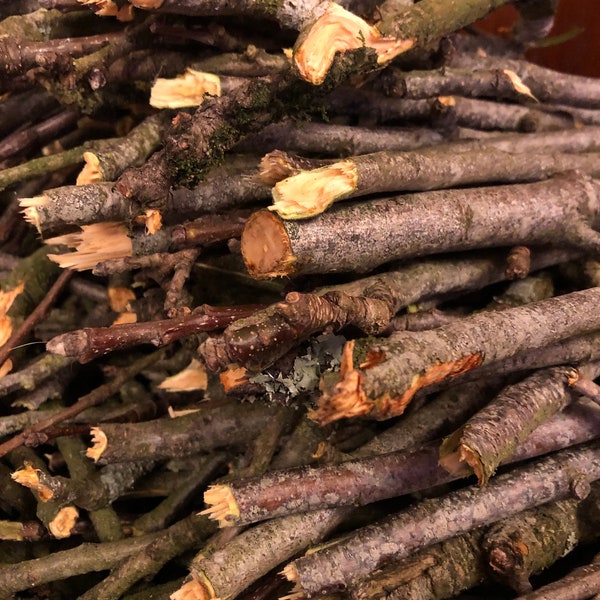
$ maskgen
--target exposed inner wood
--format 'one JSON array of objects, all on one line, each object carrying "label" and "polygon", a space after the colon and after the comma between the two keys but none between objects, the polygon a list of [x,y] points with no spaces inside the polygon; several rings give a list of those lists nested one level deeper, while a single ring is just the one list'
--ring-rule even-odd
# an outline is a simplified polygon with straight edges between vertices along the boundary
[{"label": "exposed inner wood", "polygon": [[302,172],[287,178],[277,183],[272,192],[274,203],[269,209],[276,212],[281,217],[288,220],[306,218],[320,214],[330,207],[335,201],[352,193],[356,188],[358,180],[358,169],[353,161],[341,161],[329,166]]},{"label": "exposed inner wood", "polygon": [[413,47],[417,43],[415,39],[402,40],[382,36],[378,29],[332,1],[325,12],[315,23],[294,53],[294,63],[301,77],[314,85],[320,85],[324,80],[337,52],[344,52],[368,47],[373,49],[377,54],[377,60],[379,64],[385,64],[397,56]]},{"label": "exposed inner wood", "polygon": [[251,215],[246,224],[241,239],[241,250],[247,269],[251,276],[259,279],[290,275],[294,269],[293,265],[296,259],[292,251],[289,237],[280,219],[268,211],[260,211]]},{"label": "exposed inner wood", "polygon": [[206,95],[221,96],[221,84],[219,76],[210,73],[202,72],[187,68],[185,72],[175,78],[158,78],[151,89],[150,104],[157,108],[168,108],[173,109],[201,105]]}]

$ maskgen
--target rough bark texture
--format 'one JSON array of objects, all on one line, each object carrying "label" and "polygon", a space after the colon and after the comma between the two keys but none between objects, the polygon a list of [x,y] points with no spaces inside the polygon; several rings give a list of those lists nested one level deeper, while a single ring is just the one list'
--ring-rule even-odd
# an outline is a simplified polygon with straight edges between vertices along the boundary
[{"label": "rough bark texture", "polygon": [[[314,219],[303,221],[282,221],[269,212],[256,212],[248,221],[242,237],[242,250],[248,271],[256,278],[290,275],[347,271],[364,272],[389,261],[441,252],[495,246],[562,243],[598,253],[598,234],[592,230],[598,210],[598,191],[596,182],[560,177],[540,183],[472,189],[428,192],[337,207]],[[541,202],[545,208],[543,214],[538,210]]]},{"label": "rough bark texture", "polygon": [[367,526],[347,539],[293,561],[286,569],[286,576],[295,582],[298,590],[309,595],[325,590],[342,589],[354,580],[371,572],[392,555],[397,558],[405,556],[418,547],[431,544],[544,503],[568,497],[571,492],[572,478],[566,474],[572,469],[583,474],[591,481],[600,478],[600,454],[597,443],[575,450],[562,452],[557,455],[497,477],[484,489],[470,487],[447,495],[441,498],[424,502],[378,524]]}]

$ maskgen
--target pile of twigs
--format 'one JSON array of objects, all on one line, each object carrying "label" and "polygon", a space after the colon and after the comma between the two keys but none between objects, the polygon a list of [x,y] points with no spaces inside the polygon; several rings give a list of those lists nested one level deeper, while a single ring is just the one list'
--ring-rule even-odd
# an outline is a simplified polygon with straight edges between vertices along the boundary
[{"label": "pile of twigs", "polygon": [[575,599],[600,594],[600,562],[593,556],[600,532],[600,389],[594,382],[600,368],[600,80],[552,72],[522,58],[552,28],[556,0],[515,0],[519,21],[504,38],[485,35],[471,25],[507,0],[387,0],[383,2],[312,0],[24,0],[0,5],[0,271],[0,437],[0,598],[72,599],[347,598],[443,599],[473,588],[482,597]]}]

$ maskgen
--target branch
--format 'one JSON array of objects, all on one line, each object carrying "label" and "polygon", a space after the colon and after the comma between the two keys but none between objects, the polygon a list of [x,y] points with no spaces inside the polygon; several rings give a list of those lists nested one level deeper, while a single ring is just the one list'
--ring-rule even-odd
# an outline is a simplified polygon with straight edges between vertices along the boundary
[{"label": "branch", "polygon": [[[268,211],[258,211],[248,219],[241,240],[243,258],[252,277],[260,278],[315,273],[350,272],[364,272],[390,261],[429,254],[496,246],[510,246],[520,244],[565,244],[595,253],[599,251],[600,237],[591,228],[595,218],[595,206],[600,200],[596,182],[557,177],[551,180],[538,183],[493,187],[429,192],[375,200],[337,207],[313,219],[302,221],[284,221]],[[540,202],[546,207],[543,215],[539,212]],[[419,230],[418,238],[412,233]]]},{"label": "branch", "polygon": [[[417,391],[440,382],[448,382],[460,375],[480,366],[546,346],[574,336],[595,330],[600,326],[587,313],[600,294],[600,287],[537,302],[526,306],[470,316],[460,321],[426,332],[400,332],[383,342],[358,344],[350,342],[346,345],[339,380],[325,388],[312,418],[323,424],[347,416],[369,415],[373,418],[385,419],[402,413]],[[355,369],[354,364],[362,365]]]}]

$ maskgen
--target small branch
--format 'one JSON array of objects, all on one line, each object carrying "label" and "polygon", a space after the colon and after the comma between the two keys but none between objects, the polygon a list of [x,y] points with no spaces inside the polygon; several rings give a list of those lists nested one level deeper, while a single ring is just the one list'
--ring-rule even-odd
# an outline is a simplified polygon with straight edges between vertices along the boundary
[{"label": "small branch", "polygon": [[[469,474],[456,471],[448,473],[438,463],[436,442],[414,450],[389,452],[381,455],[344,461],[338,464],[274,471],[259,477],[210,486],[203,497],[209,506],[203,513],[219,522],[220,527],[245,525],[262,520],[281,517],[299,512],[346,506],[360,506],[385,499],[400,496],[446,483]],[[562,436],[567,434],[569,446],[593,440],[600,426],[599,418],[589,406],[573,406],[570,410],[556,416],[533,431],[524,443],[513,449],[513,455],[504,460],[505,464],[520,461],[567,447]]]},{"label": "small branch", "polygon": [[[600,251],[600,236],[591,229],[593,205],[600,200],[594,181],[578,181],[565,176],[546,181],[530,184],[429,192],[368,201],[338,207],[313,219],[294,222],[284,221],[268,211],[255,212],[247,221],[241,240],[242,253],[248,270],[253,277],[264,278],[314,273],[349,272],[364,272],[390,261],[429,254],[495,246],[523,244],[565,244],[595,253]],[[538,210],[540,201],[548,208],[542,216]],[[413,233],[416,229],[421,233],[416,239]],[[566,202],[565,193],[573,196]]]},{"label": "small branch", "polygon": [[131,348],[144,343],[160,347],[202,331],[213,331],[224,327],[236,320],[248,316],[257,310],[256,306],[225,307],[219,308],[204,306],[195,314],[181,318],[95,328],[84,328],[57,336],[47,343],[48,351],[62,356],[75,357],[80,363],[85,363],[110,352]]},{"label": "small branch", "polygon": [[349,342],[345,349],[339,381],[325,389],[312,418],[323,424],[343,417],[363,415],[384,419],[402,413],[417,391],[437,383],[450,381],[459,375],[482,365],[534,350],[598,328],[589,318],[594,296],[600,293],[600,288],[591,288],[585,291],[548,299],[525,306],[475,315],[431,331],[419,332],[400,332],[380,343],[357,344],[357,355],[353,351],[356,342]]},{"label": "small branch", "polygon": [[597,442],[574,450],[568,450],[496,477],[486,488],[470,487],[416,505],[382,522],[362,528],[347,538],[292,562],[283,570],[286,577],[295,583],[297,592],[310,595],[348,585],[353,581],[372,572],[384,561],[393,556],[398,559],[420,548],[519,512],[551,501],[564,499],[570,495],[572,479],[567,472],[584,473],[589,481],[600,478],[600,455]]},{"label": "small branch", "polygon": [[169,419],[164,418],[146,422],[130,424],[106,423],[92,429],[93,444],[86,454],[100,464],[146,460],[156,460],[193,455],[199,452],[218,448],[243,446],[256,437],[257,433],[263,428],[265,420],[271,418],[278,409],[257,403],[240,405],[232,403],[212,408],[203,408],[191,414]]},{"label": "small branch", "polygon": [[472,151],[451,145],[439,145],[431,149],[402,153],[384,152],[353,157],[313,170],[300,172],[278,182],[273,189],[273,205],[269,208],[285,219],[302,219],[320,214],[335,202],[355,197],[384,192],[419,191],[457,187],[476,184],[489,184],[514,183],[538,180],[572,169],[578,169],[593,176],[600,175],[597,154],[581,155],[565,154],[514,154],[489,148],[480,147]]},{"label": "small branch", "polygon": [[98,387],[89,393],[81,397],[71,406],[37,423],[23,432],[0,444],[0,457],[22,445],[29,435],[41,432],[52,426],[75,416],[87,408],[100,404],[119,390],[124,383],[141,371],[147,368],[160,358],[163,353],[159,351],[143,357],[122,370],[113,380]]}]

